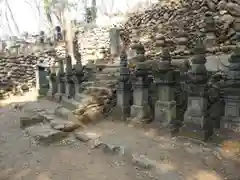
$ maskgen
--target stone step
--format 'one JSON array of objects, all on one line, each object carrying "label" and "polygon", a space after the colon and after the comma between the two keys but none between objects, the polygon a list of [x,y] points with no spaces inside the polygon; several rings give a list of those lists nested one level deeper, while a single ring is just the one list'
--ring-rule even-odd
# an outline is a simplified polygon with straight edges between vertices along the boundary
[{"label": "stone step", "polygon": [[25,129],[27,134],[31,137],[33,138],[37,141],[41,143],[51,143],[57,141],[59,141],[68,136],[68,133],[58,130],[52,128],[50,124],[46,123],[41,123],[43,124],[38,124],[27,128]]}]

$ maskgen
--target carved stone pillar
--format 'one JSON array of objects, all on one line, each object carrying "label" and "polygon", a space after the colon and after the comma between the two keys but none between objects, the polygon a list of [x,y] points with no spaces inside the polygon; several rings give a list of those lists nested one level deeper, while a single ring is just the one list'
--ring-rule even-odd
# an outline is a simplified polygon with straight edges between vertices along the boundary
[{"label": "carved stone pillar", "polygon": [[206,130],[210,128],[212,131],[213,125],[209,124],[208,123],[206,116],[208,102],[207,91],[207,86],[208,76],[205,64],[206,62],[205,52],[206,52],[205,48],[202,42],[202,41],[199,40],[198,44],[196,45],[195,52],[194,50],[195,55],[192,60],[192,66],[190,70],[187,75],[188,81],[187,79],[188,93],[188,102],[187,109],[184,116],[184,124],[182,130],[183,131],[190,131],[196,135],[196,138],[205,139],[206,134]]},{"label": "carved stone pillar", "polygon": [[[235,135],[240,132],[240,61],[239,63],[240,55],[240,47],[238,47],[233,53],[229,59],[229,63],[230,63],[229,67],[229,71],[227,73],[227,79],[225,83],[224,93],[225,109],[224,118],[222,119],[221,128],[224,131],[228,132],[229,137],[233,131],[234,133],[235,131]],[[240,137],[240,135],[237,136]]]},{"label": "carved stone pillar", "polygon": [[139,44],[135,44],[136,54],[137,55],[133,58],[136,59],[133,61],[137,62],[135,72],[135,80],[133,80],[133,104],[131,107],[131,117],[138,121],[149,121],[150,119],[150,108],[148,102],[148,98],[149,94],[148,93],[149,89],[148,88],[149,83],[148,74],[148,70],[146,65],[144,61],[145,61],[145,55],[144,57],[145,50],[142,44],[138,43]]},{"label": "carved stone pillar", "polygon": [[206,48],[211,48],[217,45],[216,37],[215,33],[216,31],[216,27],[214,19],[212,15],[213,14],[211,14],[207,12],[205,16],[205,31],[206,35],[205,42],[204,41]]},{"label": "carved stone pillar", "polygon": [[122,120],[126,120],[126,118],[130,116],[130,103],[131,89],[130,78],[130,74],[129,70],[127,66],[127,56],[125,51],[121,54],[120,59],[120,74],[118,82],[117,93],[117,103],[116,110],[118,115],[120,115]]},{"label": "carved stone pillar", "polygon": [[48,78],[49,84],[49,89],[47,95],[49,98],[53,98],[54,94],[57,93],[57,89],[56,74],[56,69],[55,64],[51,64],[50,67],[49,71],[50,70]]},{"label": "carved stone pillar", "polygon": [[65,96],[70,99],[70,98],[74,97],[74,87],[73,74],[72,61],[71,56],[68,55],[65,60],[65,83],[66,81],[65,85],[66,87],[65,92]]},{"label": "carved stone pillar", "polygon": [[175,119],[176,121],[176,103],[174,99],[174,72],[172,68],[171,67],[171,57],[169,52],[168,49],[164,48],[162,52],[161,59],[158,63],[156,68],[155,66],[154,69],[154,73],[157,89],[157,93],[158,99],[155,104],[155,122],[159,122],[162,127],[171,127],[170,125],[172,124]]},{"label": "carved stone pillar", "polygon": [[59,57],[58,62],[58,66],[56,74],[57,89],[57,93],[54,95],[56,100],[59,101],[61,101],[63,94],[64,96],[65,90],[65,82],[64,78],[65,76],[64,70],[64,66],[63,59],[60,59]]}]

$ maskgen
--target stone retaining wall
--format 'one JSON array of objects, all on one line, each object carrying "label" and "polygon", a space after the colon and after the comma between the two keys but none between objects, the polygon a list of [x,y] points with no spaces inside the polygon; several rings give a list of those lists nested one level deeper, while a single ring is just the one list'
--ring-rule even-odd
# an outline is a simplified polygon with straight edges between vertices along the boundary
[{"label": "stone retaining wall", "polygon": [[44,54],[38,55],[17,56],[6,57],[0,57],[0,99],[3,99],[8,97],[9,95],[13,94],[22,93],[23,91],[27,91],[30,88],[34,86],[36,82],[35,73],[36,65],[38,61],[46,61],[50,62],[50,61],[52,57],[47,53],[42,53]]}]

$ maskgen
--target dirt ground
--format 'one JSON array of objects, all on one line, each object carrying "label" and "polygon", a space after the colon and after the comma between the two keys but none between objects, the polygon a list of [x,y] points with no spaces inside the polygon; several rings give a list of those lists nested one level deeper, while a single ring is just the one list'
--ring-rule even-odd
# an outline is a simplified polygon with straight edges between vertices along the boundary
[{"label": "dirt ground", "polygon": [[7,101],[3,101],[0,111],[0,180],[77,180],[81,179],[88,180],[106,180],[110,179],[123,180],[148,180],[152,179],[175,180],[222,180],[226,179],[231,180],[240,180],[239,162],[221,157],[213,153],[210,148],[202,147],[186,142],[181,145],[181,143],[163,137],[153,138],[150,132],[145,132],[142,130],[135,130],[131,127],[127,127],[121,124],[117,124],[113,122],[106,122],[101,123],[96,126],[89,127],[86,131],[102,132],[101,140],[110,143],[117,143],[129,148],[136,153],[143,154],[155,161],[156,167],[155,171],[148,170],[139,168],[131,163],[125,157],[106,154],[97,149],[93,149],[70,136],[67,140],[52,144],[49,146],[38,145],[27,136],[24,133],[20,128],[19,122],[20,112],[15,108],[16,104],[28,102],[25,106],[36,108],[47,108],[51,111],[52,105],[51,103],[48,108],[46,102],[37,102],[33,92],[24,96],[11,98]]}]

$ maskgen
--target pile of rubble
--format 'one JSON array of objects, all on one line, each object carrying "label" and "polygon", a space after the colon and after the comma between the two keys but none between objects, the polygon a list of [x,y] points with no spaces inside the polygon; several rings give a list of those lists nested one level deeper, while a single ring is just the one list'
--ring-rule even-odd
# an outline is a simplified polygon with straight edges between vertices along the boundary
[{"label": "pile of rubble", "polygon": [[174,0],[166,1],[168,0],[163,0],[158,3],[151,6],[152,7],[143,12],[136,12],[131,15],[127,21],[124,26],[124,37],[126,42],[130,44],[130,40],[133,34],[134,29],[138,29],[141,33],[139,34],[143,41],[148,41],[144,44],[147,50],[154,49],[153,41],[156,36],[156,29],[160,30],[163,35],[167,38],[174,41],[181,33],[187,35],[189,40],[188,45],[189,49],[193,44],[197,38],[204,36],[204,19],[206,14],[211,14],[215,22],[215,35],[216,35],[218,44],[221,46],[231,45],[234,44],[234,38],[238,27],[234,26],[236,19],[240,17],[240,0]]}]

